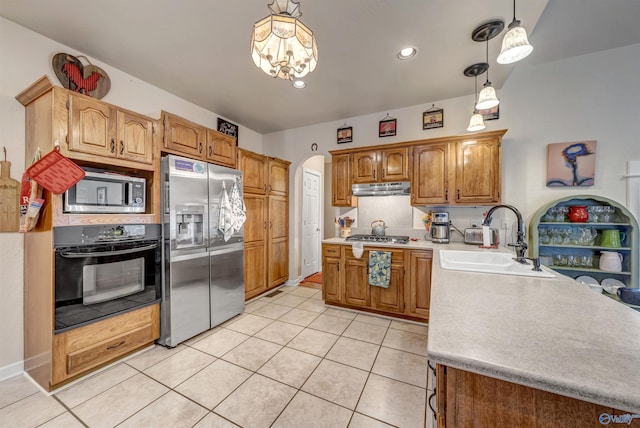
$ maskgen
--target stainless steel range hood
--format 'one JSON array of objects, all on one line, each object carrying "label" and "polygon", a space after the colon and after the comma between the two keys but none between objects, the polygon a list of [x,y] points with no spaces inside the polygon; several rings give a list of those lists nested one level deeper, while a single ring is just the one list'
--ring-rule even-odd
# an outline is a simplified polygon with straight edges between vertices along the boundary
[{"label": "stainless steel range hood", "polygon": [[388,183],[355,184],[352,185],[352,190],[353,196],[363,197],[364,196],[379,196],[402,195],[410,195],[410,182],[390,182]]}]

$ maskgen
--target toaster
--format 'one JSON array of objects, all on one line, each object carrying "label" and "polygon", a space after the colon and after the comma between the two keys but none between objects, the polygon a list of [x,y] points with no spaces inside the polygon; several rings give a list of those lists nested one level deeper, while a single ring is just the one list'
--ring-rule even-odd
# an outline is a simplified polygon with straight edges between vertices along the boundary
[{"label": "toaster", "polygon": [[[466,228],[464,232],[464,240],[465,244],[479,245],[483,245],[483,237],[482,228]],[[498,230],[494,228],[490,228],[490,241],[492,246],[499,244],[499,237]]]}]

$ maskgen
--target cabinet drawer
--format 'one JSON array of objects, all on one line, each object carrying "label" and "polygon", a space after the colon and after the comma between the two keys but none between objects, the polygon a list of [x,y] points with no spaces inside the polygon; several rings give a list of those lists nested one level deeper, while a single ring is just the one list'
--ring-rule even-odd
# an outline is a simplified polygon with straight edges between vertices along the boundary
[{"label": "cabinet drawer", "polygon": [[[364,252],[361,259],[366,259],[368,262],[369,255],[369,251],[385,251],[391,253],[391,262],[393,265],[400,264],[404,263],[404,250],[393,250],[389,248],[375,247],[364,247]],[[348,259],[357,259],[353,254],[349,246],[345,252],[345,257]]]},{"label": "cabinet drawer", "polygon": [[340,257],[341,252],[340,251],[340,245],[323,245],[322,249],[323,253],[322,252],[323,257]]},{"label": "cabinet drawer", "polygon": [[52,386],[72,377],[86,372],[151,343],[159,337],[159,303],[146,307],[53,336],[53,363]]},{"label": "cabinet drawer", "polygon": [[66,370],[69,375],[73,375],[116,358],[155,340],[153,324],[148,325],[138,328],[130,332],[101,342],[95,345],[67,354],[66,361]]}]

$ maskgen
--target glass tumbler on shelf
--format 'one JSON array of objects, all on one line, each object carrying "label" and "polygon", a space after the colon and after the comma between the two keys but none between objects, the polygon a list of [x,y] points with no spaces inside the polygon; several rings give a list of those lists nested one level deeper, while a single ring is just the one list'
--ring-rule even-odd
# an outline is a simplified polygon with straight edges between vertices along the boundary
[{"label": "glass tumbler on shelf", "polygon": [[603,206],[602,208],[601,206],[603,213],[602,211],[600,222],[607,223],[612,222],[615,211],[615,208],[611,206]]},{"label": "glass tumbler on shelf", "polygon": [[550,229],[546,228],[539,228],[539,235],[540,243],[543,244],[549,244],[551,241]]},{"label": "glass tumbler on shelf", "polygon": [[592,268],[593,266],[593,256],[591,255],[584,255],[580,256],[580,266],[588,268]]},{"label": "glass tumbler on shelf", "polygon": [[565,217],[569,210],[568,207],[564,206],[558,206],[560,207],[555,207],[557,208],[555,221],[558,222],[565,222]]},{"label": "glass tumbler on shelf", "polygon": [[558,266],[566,266],[568,261],[567,259],[567,255],[561,254],[554,254],[552,257],[553,261],[553,265]]},{"label": "glass tumbler on shelf", "polygon": [[541,221],[544,222],[554,222],[556,218],[556,215],[557,207],[550,207],[544,215],[542,216]]}]

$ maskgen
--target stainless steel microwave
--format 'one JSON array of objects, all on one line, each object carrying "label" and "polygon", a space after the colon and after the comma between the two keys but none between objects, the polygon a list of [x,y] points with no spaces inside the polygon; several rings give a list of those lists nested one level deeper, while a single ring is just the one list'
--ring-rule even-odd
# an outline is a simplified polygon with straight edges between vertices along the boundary
[{"label": "stainless steel microwave", "polygon": [[64,193],[64,213],[144,213],[146,204],[146,179],[142,178],[129,176],[117,173],[107,172],[86,171],[86,176]]}]

